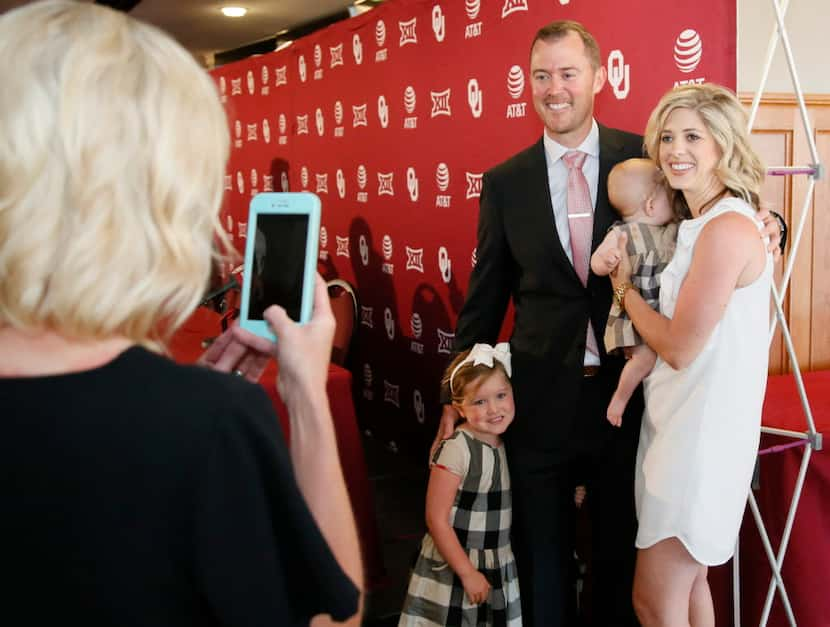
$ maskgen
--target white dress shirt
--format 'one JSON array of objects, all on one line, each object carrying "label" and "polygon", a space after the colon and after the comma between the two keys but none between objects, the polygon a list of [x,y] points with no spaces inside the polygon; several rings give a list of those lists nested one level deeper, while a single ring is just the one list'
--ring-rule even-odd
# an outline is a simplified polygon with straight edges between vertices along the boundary
[{"label": "white dress shirt", "polygon": [[[572,150],[577,150],[588,154],[581,168],[588,183],[593,209],[596,207],[599,172],[599,134],[597,122],[593,120],[589,133],[583,142],[576,148],[568,148],[551,139],[545,131],[543,135],[548,180],[556,228],[563,248],[571,263],[573,263],[567,207],[567,184],[568,172],[567,167],[562,158],[564,154]],[[586,350],[584,365],[600,365],[600,357]]]}]

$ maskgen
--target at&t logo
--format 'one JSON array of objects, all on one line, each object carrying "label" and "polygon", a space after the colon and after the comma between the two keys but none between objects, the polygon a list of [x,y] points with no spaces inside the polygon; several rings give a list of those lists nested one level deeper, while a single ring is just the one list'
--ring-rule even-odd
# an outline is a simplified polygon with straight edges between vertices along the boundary
[{"label": "at&t logo", "polygon": [[702,41],[698,33],[692,29],[685,29],[677,38],[675,42],[674,53],[674,60],[678,69],[684,73],[690,73],[696,69],[699,64],[702,57]]},{"label": "at&t logo", "polygon": [[247,86],[249,95],[253,95],[255,91],[255,80],[253,70],[248,70],[246,77]]},{"label": "at&t logo", "polygon": [[407,115],[404,119],[403,126],[406,129],[413,129],[417,128],[417,116],[411,115],[415,112],[416,102],[416,94],[414,88],[410,85],[406,87],[404,94],[404,108]]},{"label": "at&t logo", "polygon": [[[450,178],[449,170],[446,164],[442,162],[438,164],[436,171],[436,184],[440,192],[446,192],[449,186]],[[451,196],[446,194],[437,194],[435,205],[436,207],[449,208],[451,205]]]},{"label": "at&t logo", "polygon": [[387,274],[392,275],[394,274],[394,266],[391,262],[393,251],[393,245],[391,237],[387,234],[385,234],[382,239],[382,252],[384,260],[382,267],[382,271]]},{"label": "at&t logo", "polygon": [[262,133],[265,143],[270,143],[271,138],[270,127],[269,123],[267,119],[263,119],[262,124]]},{"label": "at&t logo", "polygon": [[240,120],[236,120],[234,124],[234,135],[235,133],[234,146],[236,148],[242,148],[242,125]]},{"label": "at&t logo", "polygon": [[325,226],[321,226],[320,230],[319,243],[319,247],[318,258],[324,261],[328,259],[328,252],[326,249],[328,241],[327,230]]},{"label": "at&t logo", "polygon": [[286,118],[284,114],[280,114],[278,118],[278,127],[280,135],[278,139],[278,144],[283,145],[287,144],[287,135],[286,137],[287,123]]},{"label": "at&t logo", "polygon": [[335,101],[334,109],[335,127],[333,133],[335,137],[342,137],[344,134],[344,129],[342,125],[343,121],[343,109],[341,101]]},{"label": "at&t logo", "polygon": [[262,82],[260,93],[262,95],[269,95],[270,90],[268,85],[269,81],[269,71],[268,67],[264,65],[261,69],[261,84]]},{"label": "at&t logo", "polygon": [[313,57],[315,66],[314,74],[313,76],[315,80],[320,80],[323,76],[323,71],[321,67],[322,61],[322,50],[320,44],[315,44],[313,53]]},{"label": "at&t logo", "polygon": [[256,195],[259,191],[257,187],[258,185],[258,172],[254,169],[250,169],[250,182],[251,186],[250,195],[252,196]]},{"label": "at&t logo", "polygon": [[418,354],[423,354],[424,350],[424,345],[419,341],[423,331],[421,317],[417,312],[413,312],[410,321],[410,326],[413,339],[410,344],[411,351]]},{"label": "at&t logo", "polygon": [[621,100],[626,98],[630,89],[629,77],[630,71],[629,65],[625,63],[624,57],[621,51],[614,49],[609,55],[607,65],[607,71],[608,81],[612,87],[613,92],[616,98]]},{"label": "at&t logo", "polygon": [[359,164],[357,171],[357,181],[359,190],[357,193],[357,201],[365,203],[368,201],[368,192],[364,191],[367,183],[367,172],[364,164]]},{"label": "at&t logo", "polygon": [[221,100],[224,104],[227,100],[227,88],[226,79],[223,75],[219,79],[219,85],[221,97]]},{"label": "at&t logo", "polygon": [[363,368],[363,381],[364,385],[363,394],[364,398],[368,400],[372,400],[373,398],[372,383],[373,385],[373,373],[371,368],[368,363],[364,363]]},{"label": "at&t logo", "polygon": [[[513,65],[508,72],[507,83],[508,93],[512,99],[517,100],[522,97],[525,87],[525,78],[522,69],[517,65]],[[526,115],[526,102],[517,102],[508,104],[506,114],[506,118],[524,118]]]},{"label": "at&t logo", "polygon": [[387,50],[384,47],[386,36],[386,28],[383,20],[378,20],[375,27],[375,37],[376,43],[379,49],[376,51],[375,60],[377,62],[385,61],[388,56]]},{"label": "at&t logo", "polygon": [[301,184],[303,189],[307,189],[309,178],[309,174],[307,166],[302,166],[300,174],[301,176]]},{"label": "at&t logo", "polygon": [[[465,0],[465,10],[468,18],[472,21],[478,18],[481,6],[481,0]],[[482,32],[482,21],[475,21],[466,25],[465,32],[465,39],[467,39],[481,36]]]},{"label": "at&t logo", "polygon": [[244,194],[245,190],[245,184],[244,177],[241,171],[238,170],[236,174],[237,185],[237,189],[239,194]]}]

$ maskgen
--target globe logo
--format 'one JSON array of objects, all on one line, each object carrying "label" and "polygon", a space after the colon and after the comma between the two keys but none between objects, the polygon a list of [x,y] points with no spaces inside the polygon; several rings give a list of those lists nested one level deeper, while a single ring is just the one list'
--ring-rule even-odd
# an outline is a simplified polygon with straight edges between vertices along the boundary
[{"label": "globe logo", "polygon": [[702,41],[698,33],[692,29],[686,29],[676,38],[674,49],[674,60],[678,69],[684,73],[689,73],[695,70],[699,65],[702,55]]},{"label": "globe logo", "polygon": [[334,110],[335,114],[335,120],[337,125],[341,124],[343,120],[343,108],[341,103],[338,99],[335,104]]},{"label": "globe logo", "polygon": [[320,244],[322,248],[326,248],[328,239],[327,238],[327,230],[325,226],[321,226],[320,231]]},{"label": "globe logo", "polygon": [[306,166],[302,166],[301,171],[301,183],[303,188],[307,187],[309,175],[308,170]]},{"label": "globe logo", "polygon": [[383,20],[379,20],[376,25],[375,30],[376,44],[377,42],[378,47],[382,47],[384,45],[386,34],[385,24]]},{"label": "globe logo", "polygon": [[360,164],[357,171],[357,177],[358,185],[361,190],[365,188],[367,180],[367,172],[365,166],[362,164]]},{"label": "globe logo", "polygon": [[517,65],[513,65],[509,71],[507,81],[508,92],[513,99],[517,99],[521,97],[525,84],[523,70]]},{"label": "globe logo", "polygon": [[314,48],[313,55],[314,62],[316,67],[320,67],[322,60],[322,54],[320,45],[316,44]]},{"label": "globe logo", "polygon": [[474,20],[478,16],[480,9],[480,0],[465,0],[465,8],[467,15],[470,20]]},{"label": "globe logo", "polygon": [[411,317],[410,323],[413,336],[416,339],[420,339],[422,334],[422,323],[420,315],[417,313],[413,313]]},{"label": "globe logo", "polygon": [[449,171],[447,165],[444,163],[439,163],[436,173],[436,180],[438,187],[440,191],[446,191],[448,187],[449,183]]},{"label": "globe logo", "polygon": [[405,90],[404,97],[404,103],[405,109],[408,114],[412,114],[414,112],[416,103],[416,97],[414,88],[411,86],[407,86]]},{"label": "globe logo", "polygon": [[372,370],[368,363],[364,363],[363,372],[364,383],[366,387],[371,387],[373,378]]},{"label": "globe logo", "polygon": [[280,114],[279,117],[278,122],[279,130],[280,134],[285,134],[287,126],[286,118],[284,114]]},{"label": "globe logo", "polygon": [[268,68],[267,66],[263,66],[261,70],[261,81],[264,86],[268,83],[269,73]]},{"label": "globe logo", "polygon": [[391,259],[393,252],[393,246],[391,237],[387,234],[385,234],[382,239],[382,249],[383,255],[385,260],[389,261]]}]

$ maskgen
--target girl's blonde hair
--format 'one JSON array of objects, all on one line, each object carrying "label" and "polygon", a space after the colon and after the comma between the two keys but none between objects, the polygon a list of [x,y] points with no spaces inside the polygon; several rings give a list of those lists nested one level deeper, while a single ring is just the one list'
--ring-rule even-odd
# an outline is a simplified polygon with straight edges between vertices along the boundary
[{"label": "girl's blonde hair", "polygon": [[[644,139],[646,151],[652,160],[659,164],[659,150],[662,133],[669,115],[676,109],[684,108],[696,112],[701,118],[720,150],[721,156],[715,170],[715,175],[732,194],[741,198],[757,210],[759,206],[760,189],[765,175],[765,168],[750,144],[747,115],[733,92],[719,85],[708,83],[706,84],[681,86],[668,91],[661,99],[648,120]],[[682,193],[672,189],[672,203],[676,213],[688,217],[689,211]]]},{"label": "girl's blonde hair", "polygon": [[46,329],[84,340],[120,335],[154,347],[184,321],[201,299],[208,281],[216,237],[222,246],[229,245],[218,221],[229,142],[226,119],[213,80],[180,45],[159,30],[116,11],[92,4],[60,0],[47,0],[13,10],[0,17],[0,118],[3,130],[0,134],[0,326]]},{"label": "girl's blonde hair", "polygon": [[471,362],[459,366],[469,355],[472,349],[467,349],[455,357],[447,368],[442,379],[442,384],[449,389],[451,399],[454,404],[461,404],[465,397],[465,391],[468,385],[480,377],[488,377],[497,371],[501,371],[509,382],[510,378],[501,362],[494,360],[492,367],[482,364],[475,365]]}]

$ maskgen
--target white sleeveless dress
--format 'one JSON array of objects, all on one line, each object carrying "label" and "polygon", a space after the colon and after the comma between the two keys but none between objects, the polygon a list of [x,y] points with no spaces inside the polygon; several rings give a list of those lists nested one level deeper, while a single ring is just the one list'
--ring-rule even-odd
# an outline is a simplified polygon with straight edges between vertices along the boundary
[{"label": "white sleeveless dress", "polygon": [[[645,408],[638,447],[635,489],[639,528],[635,546],[645,549],[664,539],[677,536],[697,562],[708,565],[722,564],[732,556],[747,500],[760,437],[761,412],[767,378],[770,295],[772,260],[768,253],[764,271],[752,284],[735,290],[723,315],[700,354],[688,367],[676,371],[659,358],[651,374],[644,380]],[[675,255],[662,274],[660,312],[671,319],[680,288],[689,269],[697,238],[709,220],[732,210],[755,220],[755,211],[741,199],[727,197],[697,219],[688,219],[680,224]]]}]

